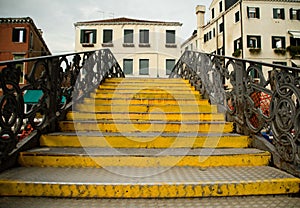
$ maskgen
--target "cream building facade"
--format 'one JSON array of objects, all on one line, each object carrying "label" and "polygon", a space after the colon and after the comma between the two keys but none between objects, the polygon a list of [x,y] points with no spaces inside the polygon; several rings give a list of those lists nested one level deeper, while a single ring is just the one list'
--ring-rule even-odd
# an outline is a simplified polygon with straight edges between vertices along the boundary
[{"label": "cream building facade", "polygon": [[180,56],[180,40],[179,40],[182,24],[178,22],[149,21],[125,18],[108,19],[96,21],[82,22],[75,23],[75,48],[76,52],[83,51],[96,50],[105,48],[109,48],[115,56],[127,77],[167,77]]},{"label": "cream building facade", "polygon": [[205,14],[206,10],[205,6],[196,6],[197,22],[197,36],[198,50],[228,56],[234,56],[240,58],[290,66],[300,66],[299,56],[300,54],[300,0],[213,0],[209,8],[209,12],[210,20],[205,24]]}]

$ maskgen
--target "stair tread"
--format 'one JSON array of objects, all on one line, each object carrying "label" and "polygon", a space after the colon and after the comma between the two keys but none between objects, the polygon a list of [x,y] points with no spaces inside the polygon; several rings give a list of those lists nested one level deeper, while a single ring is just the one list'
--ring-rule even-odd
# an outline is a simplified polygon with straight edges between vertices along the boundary
[{"label": "stair tread", "polygon": [[[145,132],[130,132],[126,133],[126,132],[122,133],[116,132],[100,132],[90,131],[88,132],[55,132],[44,135],[59,136],[63,135],[66,136],[99,136],[97,137],[106,136],[104,137],[108,136],[125,137],[123,136],[130,137],[158,137],[157,133]],[[163,132],[158,135],[161,137],[194,137],[230,137],[248,137],[243,135],[242,135],[234,133],[212,133],[214,132],[208,133],[189,133],[191,132],[174,133]]]},{"label": "stair tread", "polygon": [[134,185],[153,184],[158,185],[158,183],[171,184],[217,184],[262,181],[274,181],[277,179],[281,180],[286,178],[293,179],[298,183],[300,183],[300,179],[274,168],[266,166],[253,166],[251,167],[210,167],[206,168],[190,167],[174,167],[170,168],[162,167],[146,167],[142,168],[132,167],[117,167],[95,168],[68,168],[38,167],[21,167],[13,169],[0,173],[0,182],[7,181],[13,181],[35,183],[44,183],[81,184],[130,184]]},{"label": "stair tread", "polygon": [[233,155],[264,154],[268,155],[269,153],[262,150],[251,148],[222,148],[218,149],[208,148],[198,148],[194,149],[186,148],[128,148],[102,148],[96,147],[92,148],[88,147],[84,148],[78,148],[66,147],[68,148],[60,147],[47,147],[43,148],[39,148],[30,150],[21,154],[24,155],[45,155],[45,156],[49,155],[78,156],[129,156],[138,156],[145,157],[150,156],[150,157],[173,156],[220,156]]},{"label": "stair tread", "polygon": [[129,119],[127,120],[123,119],[125,120],[96,120],[98,121],[92,120],[77,120],[71,121],[65,120],[67,121],[62,121],[59,123],[77,123],[96,124],[176,124],[180,125],[181,124],[231,124],[231,122],[219,121],[172,121],[156,120],[150,121],[144,120],[138,121]]}]

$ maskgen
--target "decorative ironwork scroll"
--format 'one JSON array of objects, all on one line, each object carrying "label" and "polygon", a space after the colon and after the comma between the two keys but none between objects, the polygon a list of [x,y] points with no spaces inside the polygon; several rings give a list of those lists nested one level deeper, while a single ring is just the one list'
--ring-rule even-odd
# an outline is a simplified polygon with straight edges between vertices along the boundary
[{"label": "decorative ironwork scroll", "polygon": [[266,132],[273,135],[272,143],[283,161],[291,165],[296,169],[300,170],[300,69],[298,68],[259,62],[228,57],[191,51],[186,51],[182,56],[175,66],[170,76],[171,78],[180,77],[190,80],[191,84],[204,95],[210,99],[211,103],[221,106],[226,110],[228,119],[235,122],[238,132],[253,134],[258,134]]},{"label": "decorative ironwork scroll", "polygon": [[[0,62],[0,85],[2,92],[0,99],[0,164],[16,146],[19,140],[20,129],[26,124],[30,124],[32,128],[42,132],[51,132],[56,130],[58,120],[62,119],[73,103],[78,101],[85,95],[92,91],[108,77],[124,77],[124,74],[115,58],[109,49],[103,49],[103,50],[42,57],[11,61]],[[34,104],[28,105],[26,111],[24,105],[24,95],[29,92],[39,92],[39,96]],[[23,77],[20,67],[20,63],[29,67],[29,73],[24,75],[25,80],[25,84],[20,84],[21,77]]]}]

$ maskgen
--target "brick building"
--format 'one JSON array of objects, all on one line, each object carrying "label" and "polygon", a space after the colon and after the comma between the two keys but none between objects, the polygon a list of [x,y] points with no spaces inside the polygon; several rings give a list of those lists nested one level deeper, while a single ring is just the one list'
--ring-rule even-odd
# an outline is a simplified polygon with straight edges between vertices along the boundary
[{"label": "brick building", "polygon": [[[51,53],[44,40],[42,36],[42,31],[36,27],[33,21],[29,16],[24,18],[0,18],[0,61],[12,60],[42,56],[46,55],[50,55]],[[26,63],[21,65],[20,65],[23,75],[20,80],[20,84],[23,84],[25,82],[24,77],[24,74],[27,74],[30,70],[32,66]]]}]

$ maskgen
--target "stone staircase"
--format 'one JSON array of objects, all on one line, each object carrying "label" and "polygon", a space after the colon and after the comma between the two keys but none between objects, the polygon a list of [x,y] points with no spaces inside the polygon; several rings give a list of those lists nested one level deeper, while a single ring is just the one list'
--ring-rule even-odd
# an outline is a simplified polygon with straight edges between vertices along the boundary
[{"label": "stone staircase", "polygon": [[232,133],[233,124],[225,121],[224,114],[218,112],[217,107],[209,104],[187,81],[180,79],[145,79],[122,78],[118,79],[108,79],[93,93],[85,99],[83,103],[75,105],[72,112],[68,113],[65,121],[60,122],[60,132],[43,135],[40,139],[40,147],[21,153],[19,157],[20,167],[9,170],[0,174],[0,196],[64,197],[69,198],[167,198],[262,195],[291,194],[299,192],[300,179],[274,168],[268,166],[271,159],[270,153],[261,150],[250,148],[251,142],[250,138]]}]

